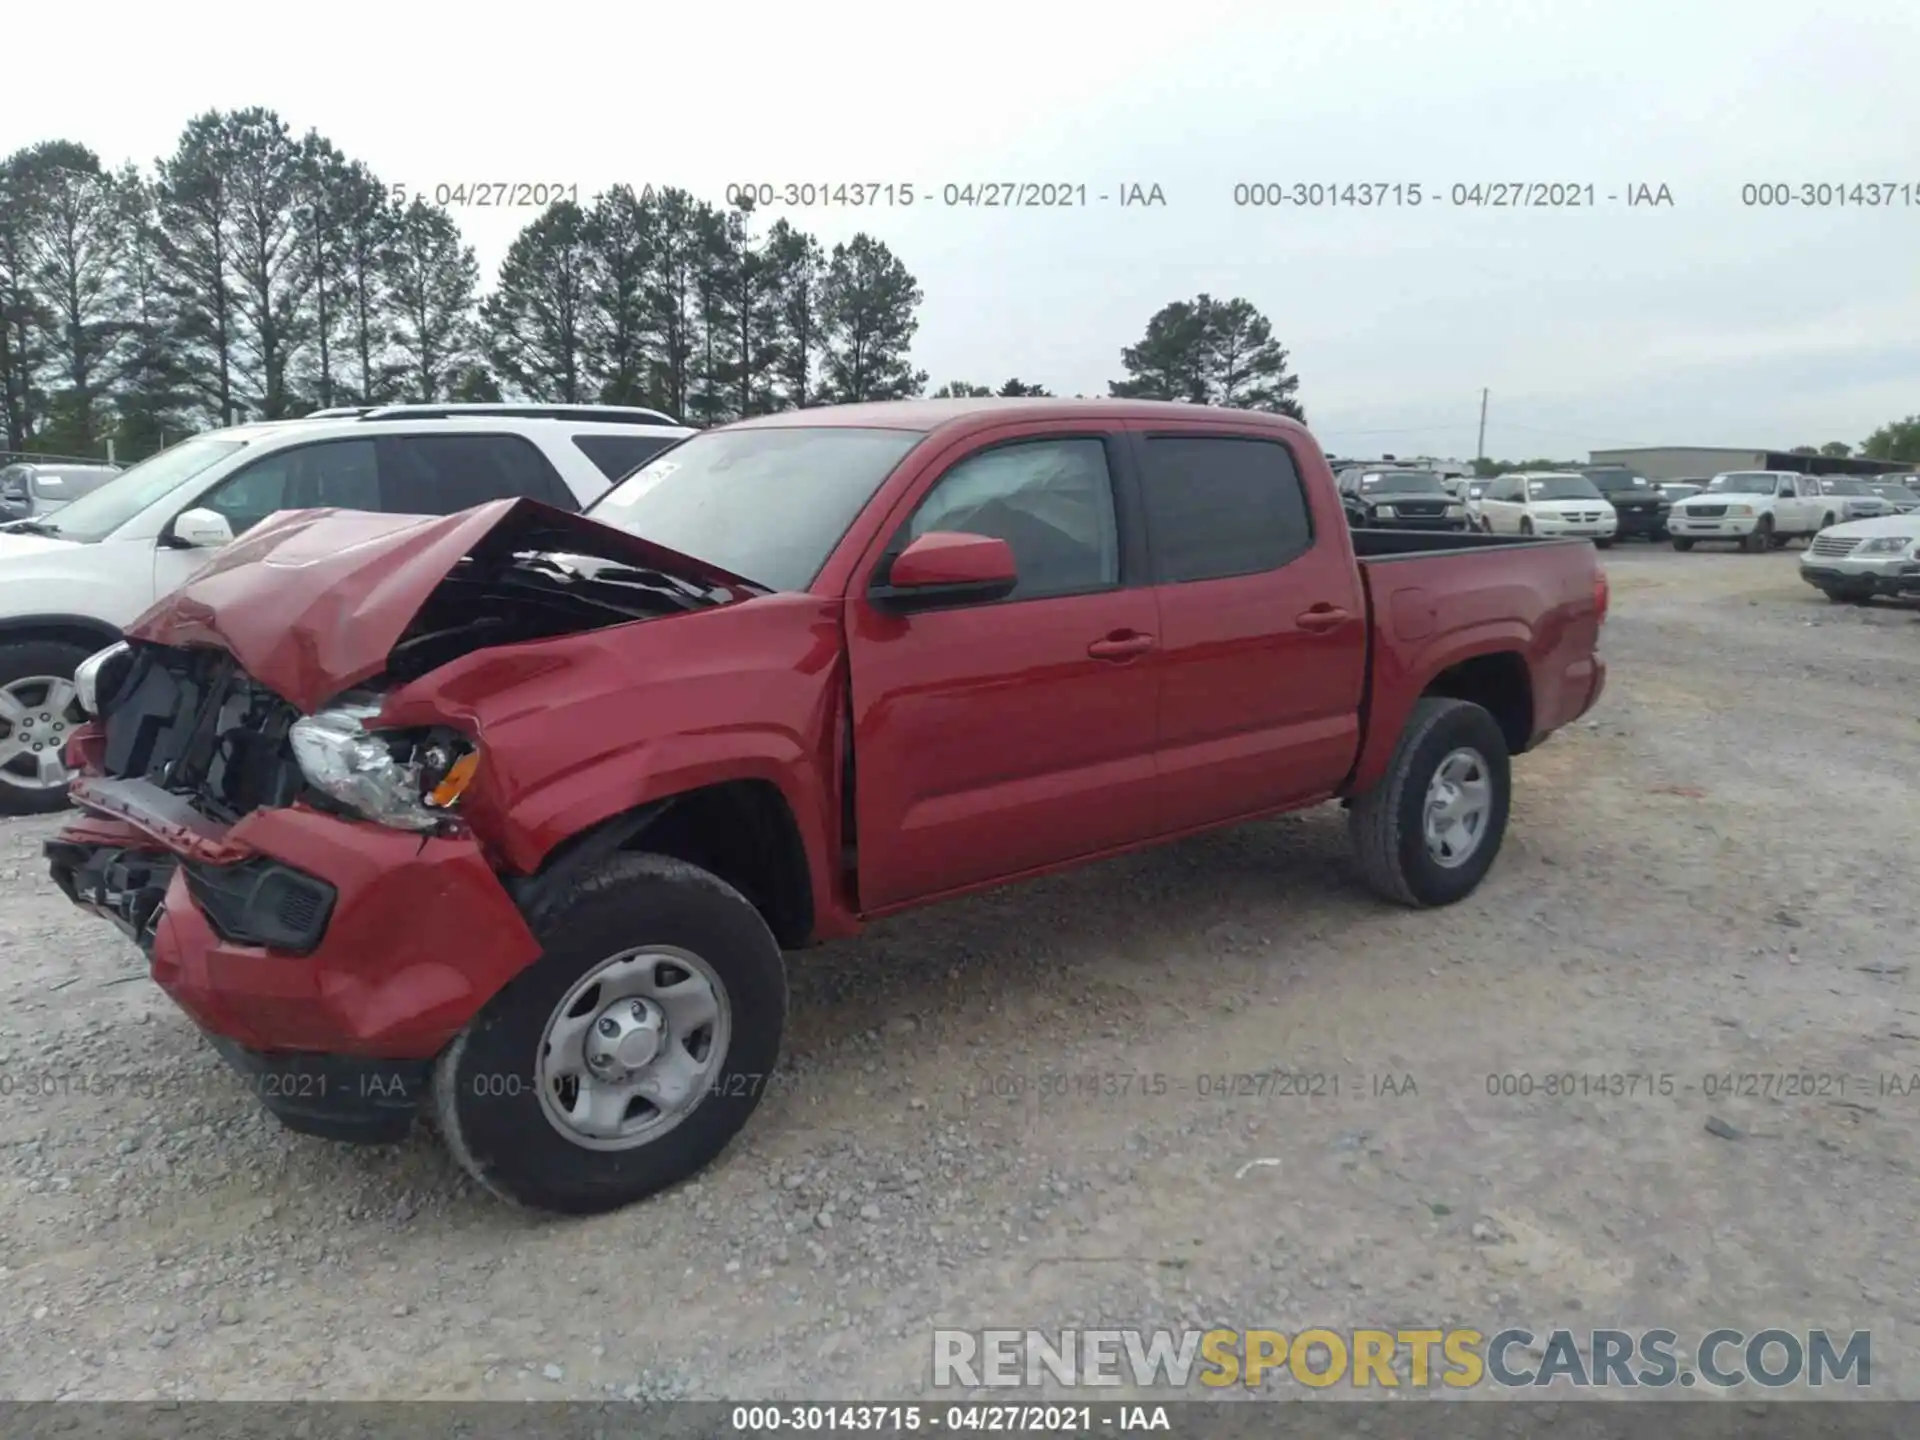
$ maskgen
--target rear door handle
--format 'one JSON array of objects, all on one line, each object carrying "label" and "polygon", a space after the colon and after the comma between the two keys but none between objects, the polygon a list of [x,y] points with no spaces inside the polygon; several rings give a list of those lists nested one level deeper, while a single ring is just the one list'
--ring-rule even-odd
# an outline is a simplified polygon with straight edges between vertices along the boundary
[{"label": "rear door handle", "polygon": [[1126,660],[1148,652],[1155,648],[1156,642],[1153,636],[1136,632],[1112,636],[1090,643],[1087,650],[1089,657],[1110,660]]},{"label": "rear door handle", "polygon": [[1316,605],[1296,617],[1296,624],[1303,630],[1317,633],[1331,631],[1348,622],[1351,617],[1349,611],[1330,605]]}]

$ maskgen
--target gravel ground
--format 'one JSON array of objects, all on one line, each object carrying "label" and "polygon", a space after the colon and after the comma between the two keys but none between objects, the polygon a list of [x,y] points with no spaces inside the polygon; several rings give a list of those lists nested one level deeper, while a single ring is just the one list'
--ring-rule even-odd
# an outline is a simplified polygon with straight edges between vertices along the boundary
[{"label": "gravel ground", "polygon": [[[1405,912],[1373,902],[1350,879],[1337,809],[1290,817],[882,924],[860,941],[795,955],[790,1067],[739,1143],[698,1182],[621,1214],[575,1223],[530,1218],[476,1193],[426,1135],[400,1148],[359,1150],[290,1135],[266,1117],[146,978],[134,948],[59,898],[37,854],[57,820],[0,821],[0,1396],[22,1398],[906,1397],[926,1392],[932,1326],[1183,1325],[1509,1325],[1872,1328],[1875,1393],[1919,1398],[1920,1253],[1913,1248],[1920,1099],[1920,1009],[1914,988],[1920,609],[1833,607],[1797,580],[1794,555],[1678,554],[1636,545],[1612,550],[1611,686],[1598,712],[1516,765],[1516,802],[1504,855],[1478,894],[1444,913]],[[1317,1095],[1230,1096],[1210,1078],[1280,1071],[1323,1077]],[[1548,1076],[1644,1075],[1633,1095],[1547,1096]],[[1821,1076],[1811,1095],[1724,1092],[1719,1076]],[[1532,1095],[1488,1093],[1501,1075],[1534,1077]]]}]

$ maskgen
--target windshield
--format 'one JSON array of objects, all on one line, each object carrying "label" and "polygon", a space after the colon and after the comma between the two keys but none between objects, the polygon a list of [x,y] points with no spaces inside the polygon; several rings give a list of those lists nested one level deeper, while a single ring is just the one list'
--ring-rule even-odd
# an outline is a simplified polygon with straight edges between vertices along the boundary
[{"label": "windshield", "polygon": [[1613,492],[1651,488],[1651,482],[1644,477],[1625,471],[1586,471],[1588,477],[1601,492]]},{"label": "windshield", "polygon": [[206,437],[186,440],[115,476],[57,512],[58,518],[47,523],[60,537],[89,542],[101,540],[150,506],[194,478],[223,457],[243,447],[244,441]]},{"label": "windshield", "polygon": [[1601,498],[1600,493],[1591,481],[1580,475],[1553,475],[1529,479],[1527,483],[1528,498],[1532,500],[1580,500]]},{"label": "windshield", "polygon": [[593,519],[718,566],[774,590],[801,591],[811,583],[852,522],[894,468],[924,438],[921,431],[807,426],[715,431],[692,436],[628,477],[588,508]]},{"label": "windshield", "polygon": [[1861,481],[1841,479],[1824,479],[1820,482],[1823,492],[1831,494],[1862,497],[1874,495],[1874,491]]},{"label": "windshield", "polygon": [[1438,472],[1420,471],[1398,471],[1364,475],[1360,482],[1360,489],[1370,493],[1448,494]]},{"label": "windshield", "polygon": [[1714,477],[1707,488],[1716,493],[1731,493],[1769,495],[1775,492],[1778,476],[1765,472],[1732,472]]},{"label": "windshield", "polygon": [[36,493],[45,499],[70,501],[92,492],[120,474],[117,470],[105,468],[70,468],[38,467],[33,474]]}]

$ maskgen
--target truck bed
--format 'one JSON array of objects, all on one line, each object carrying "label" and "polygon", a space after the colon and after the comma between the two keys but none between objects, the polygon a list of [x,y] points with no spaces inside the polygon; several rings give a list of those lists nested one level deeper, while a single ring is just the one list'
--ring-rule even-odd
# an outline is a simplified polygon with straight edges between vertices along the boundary
[{"label": "truck bed", "polygon": [[1354,552],[1362,561],[1463,551],[1551,545],[1557,546],[1590,545],[1590,541],[1573,538],[1544,538],[1536,536],[1498,535],[1476,531],[1454,532],[1355,528],[1350,531]]},{"label": "truck bed", "polygon": [[1412,707],[1438,670],[1446,676],[1441,692],[1475,699],[1484,687],[1509,693],[1516,687],[1529,698],[1523,713],[1512,716],[1507,740],[1512,753],[1519,754],[1590,707],[1605,679],[1595,652],[1604,611],[1605,579],[1595,547],[1587,540],[1458,533],[1354,529],[1350,534],[1371,617],[1363,747],[1349,786],[1361,790],[1381,774]]}]

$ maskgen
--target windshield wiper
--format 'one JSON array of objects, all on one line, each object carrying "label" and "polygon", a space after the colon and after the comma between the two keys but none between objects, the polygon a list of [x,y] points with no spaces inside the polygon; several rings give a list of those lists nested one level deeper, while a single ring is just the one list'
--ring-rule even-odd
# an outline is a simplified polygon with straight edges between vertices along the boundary
[{"label": "windshield wiper", "polygon": [[31,533],[54,537],[61,535],[60,527],[47,521],[34,518],[26,518],[7,523],[0,527],[9,532],[18,533]]}]

